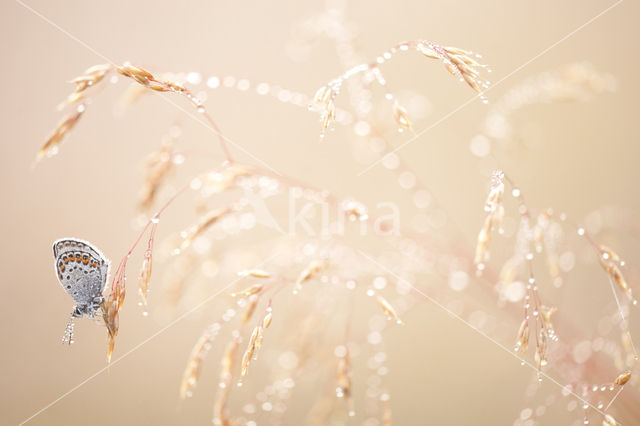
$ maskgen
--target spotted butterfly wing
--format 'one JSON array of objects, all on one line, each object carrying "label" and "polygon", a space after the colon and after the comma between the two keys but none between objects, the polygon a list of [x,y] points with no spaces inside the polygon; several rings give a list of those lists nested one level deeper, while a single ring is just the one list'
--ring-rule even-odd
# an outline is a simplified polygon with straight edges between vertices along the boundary
[{"label": "spotted butterfly wing", "polygon": [[72,316],[79,317],[86,315],[93,317],[102,302],[102,293],[106,284],[109,266],[109,262],[99,250],[88,242],[72,238],[66,238],[55,241],[53,245],[53,253],[55,260],[55,269],[59,282],[76,303]]}]

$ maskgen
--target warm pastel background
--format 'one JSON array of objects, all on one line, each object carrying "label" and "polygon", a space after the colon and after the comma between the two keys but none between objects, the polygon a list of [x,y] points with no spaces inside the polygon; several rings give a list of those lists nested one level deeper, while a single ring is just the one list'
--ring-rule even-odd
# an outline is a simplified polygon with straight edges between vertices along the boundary
[{"label": "warm pastel background", "polygon": [[[0,367],[2,380],[0,411],[3,424],[17,424],[105,366],[102,330],[85,321],[78,325],[79,342],[70,349],[59,345],[70,303],[53,274],[50,243],[61,236],[78,236],[96,243],[114,260],[123,255],[135,235],[131,224],[141,174],[139,164],[177,117],[185,126],[184,146],[191,143],[194,155],[208,150],[209,133],[167,103],[149,96],[123,117],[113,117],[111,108],[121,90],[109,90],[98,99],[55,157],[30,170],[35,153],[60,116],[54,108],[71,88],[64,83],[91,65],[105,61],[86,46],[116,62],[131,61],[155,70],[198,71],[205,76],[232,74],[255,82],[266,81],[309,94],[341,71],[331,41],[320,41],[304,63],[289,60],[286,49],[293,25],[323,10],[320,2],[260,1],[108,2],[26,0],[42,17],[15,1],[4,1],[0,7],[0,52],[3,58],[0,138],[2,218],[0,256],[3,260]],[[640,84],[638,80],[638,3],[626,0],[508,77],[486,95],[493,100],[526,77],[586,59],[599,71],[614,74],[618,91],[594,97],[591,101],[530,108],[516,117],[527,148],[515,150],[505,166],[521,186],[531,205],[555,207],[580,221],[589,212],[605,204],[640,210],[637,129]],[[511,424],[522,408],[524,390],[532,375],[508,354],[426,302],[405,317],[406,327],[387,329],[392,405],[396,424]],[[359,29],[358,46],[369,59],[400,40],[423,38],[480,52],[493,70],[491,80],[500,80],[609,7],[615,1],[348,1],[347,16]],[[215,369],[207,369],[196,398],[180,406],[176,392],[188,351],[210,317],[201,311],[158,336],[32,420],[29,424],[209,424]],[[393,175],[379,166],[359,178],[355,176],[365,166],[352,161],[346,132],[319,145],[317,115],[270,99],[224,89],[209,92],[207,106],[229,137],[279,171],[344,195],[354,194],[374,200],[394,200],[396,187],[387,183]],[[487,106],[476,100],[399,152],[430,186],[467,237],[468,248],[473,248],[487,186],[486,166],[469,153],[469,140],[480,130]],[[440,65],[407,55],[388,65],[387,75],[395,90],[411,89],[426,96],[432,107],[430,114],[414,124],[419,131],[467,100],[473,94],[448,76]],[[170,318],[142,318],[132,296],[121,320],[122,328],[115,354],[116,358],[160,329]],[[588,303],[592,290],[575,292],[575,303],[565,309],[567,315],[583,316],[581,297]],[[298,424],[308,407],[301,398],[290,409],[287,424]],[[543,425],[567,421],[565,409],[543,418]],[[638,253],[624,253],[629,263],[640,262]],[[243,161],[252,160],[234,150]]]}]

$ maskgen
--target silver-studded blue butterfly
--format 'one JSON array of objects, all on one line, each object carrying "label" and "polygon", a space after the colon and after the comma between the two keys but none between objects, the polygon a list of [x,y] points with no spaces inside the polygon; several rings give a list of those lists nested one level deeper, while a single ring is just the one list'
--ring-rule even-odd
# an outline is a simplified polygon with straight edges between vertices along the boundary
[{"label": "silver-studded blue butterfly", "polygon": [[63,343],[73,343],[73,318],[80,318],[85,315],[93,319],[100,310],[103,299],[103,291],[107,281],[110,262],[97,248],[88,242],[73,238],[65,238],[55,241],[53,245],[54,265],[59,282],[76,303],[63,338]]}]

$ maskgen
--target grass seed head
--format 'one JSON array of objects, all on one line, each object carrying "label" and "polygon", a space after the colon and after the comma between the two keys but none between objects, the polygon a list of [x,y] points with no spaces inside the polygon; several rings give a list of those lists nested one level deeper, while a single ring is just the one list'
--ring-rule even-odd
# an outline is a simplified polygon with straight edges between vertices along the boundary
[{"label": "grass seed head", "polygon": [[412,125],[410,117],[407,111],[403,106],[399,104],[396,99],[393,106],[393,112],[394,118],[399,127],[404,130],[412,129]]},{"label": "grass seed head", "polygon": [[63,118],[58,124],[52,133],[47,139],[37,154],[36,163],[46,156],[52,156],[56,154],[63,139],[75,126],[83,114],[86,108],[84,104],[80,104],[76,109]]},{"label": "grass seed head", "polygon": [[524,319],[521,324],[518,333],[515,350],[522,353],[526,352],[528,347],[529,337],[529,327],[528,320]]},{"label": "grass seed head", "polygon": [[631,375],[632,375],[631,371],[627,371],[622,373],[616,378],[614,382],[616,385],[623,386],[631,379]]},{"label": "grass seed head", "polygon": [[379,305],[387,317],[388,319],[396,321],[398,324],[402,324],[402,321],[401,321],[392,305],[381,295],[377,295],[377,301]]}]

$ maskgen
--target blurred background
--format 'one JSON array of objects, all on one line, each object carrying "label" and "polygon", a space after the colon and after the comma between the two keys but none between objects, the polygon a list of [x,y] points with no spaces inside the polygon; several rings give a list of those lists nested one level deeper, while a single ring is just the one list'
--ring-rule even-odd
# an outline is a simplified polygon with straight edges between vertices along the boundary
[{"label": "blurred background", "polygon": [[[104,329],[87,321],[77,322],[77,343],[71,348],[59,344],[72,303],[57,282],[52,266],[51,242],[69,235],[93,242],[116,264],[135,239],[136,202],[143,174],[141,164],[176,122],[181,125],[180,149],[187,159],[170,182],[175,189],[191,176],[223,160],[208,130],[158,96],[146,96],[122,114],[116,107],[128,83],[109,84],[64,142],[58,155],[31,168],[36,152],[62,116],[55,108],[72,89],[67,82],[95,63],[130,61],[157,72],[195,72],[193,91],[207,95],[205,104],[227,137],[279,172],[344,197],[353,196],[373,204],[386,201],[407,203],[406,195],[398,190],[393,173],[380,164],[359,175],[376,157],[361,156],[352,125],[340,126],[320,143],[317,113],[251,91],[207,87],[208,78],[230,76],[310,95],[345,70],[336,56],[336,44],[327,37],[301,44],[300,27],[329,8],[340,8],[360,56],[370,60],[402,40],[424,39],[481,53],[492,71],[488,105],[473,97],[472,90],[449,76],[440,63],[412,54],[400,55],[383,66],[391,90],[411,105],[417,132],[438,123],[397,153],[429,188],[462,237],[460,246],[471,253],[482,221],[490,170],[499,165],[517,182],[530,205],[540,209],[551,207],[580,223],[597,209],[617,207],[624,215],[614,217],[607,242],[618,247],[629,265],[637,264],[639,191],[637,128],[639,87],[637,45],[640,4],[629,1],[470,1],[318,2],[196,1],[151,3],[114,0],[107,2],[29,0],[2,2],[0,16],[3,87],[0,159],[2,212],[3,308],[0,312],[2,387],[0,401],[3,423],[18,424],[90,377],[86,383],[31,420],[28,424],[210,424],[220,348],[213,349],[194,397],[180,404],[177,391],[189,351],[204,327],[224,309],[214,301],[137,348],[137,346],[199,301],[188,300],[173,312],[154,310],[162,292],[163,262],[157,264],[148,317],[143,317],[132,290],[122,313],[115,358],[135,348],[126,358],[94,377],[105,365]],[[491,342],[426,301],[404,315],[405,326],[386,329],[388,380],[394,422],[401,425],[513,424],[527,405],[525,394],[534,373]],[[582,95],[527,105],[513,113],[509,137],[492,141],[490,158],[478,136],[492,133],[487,118],[514,88],[534,84],[542,72],[561,72],[577,62],[601,76]],[[592,268],[575,275],[559,294],[564,314],[587,339],[597,332],[589,320],[603,315],[601,300],[612,301],[608,284],[590,286]],[[582,419],[581,410],[568,411],[567,400],[560,400],[538,424],[571,424]],[[283,423],[304,424],[314,396],[304,392],[289,404]],[[178,211],[169,212],[158,231],[159,240],[187,224]],[[411,136],[396,132],[389,117],[388,136],[397,147]],[[230,151],[240,161],[256,165],[255,159],[233,146]],[[543,394],[559,394],[559,388],[545,380]],[[355,368],[354,391],[365,381]],[[640,419],[623,415],[624,424],[638,424]],[[360,413],[345,424],[362,424]],[[186,102],[174,96],[172,100],[190,110]],[[205,294],[223,286],[219,280]],[[129,272],[134,281],[138,263]],[[491,310],[491,296],[482,302]]]}]

